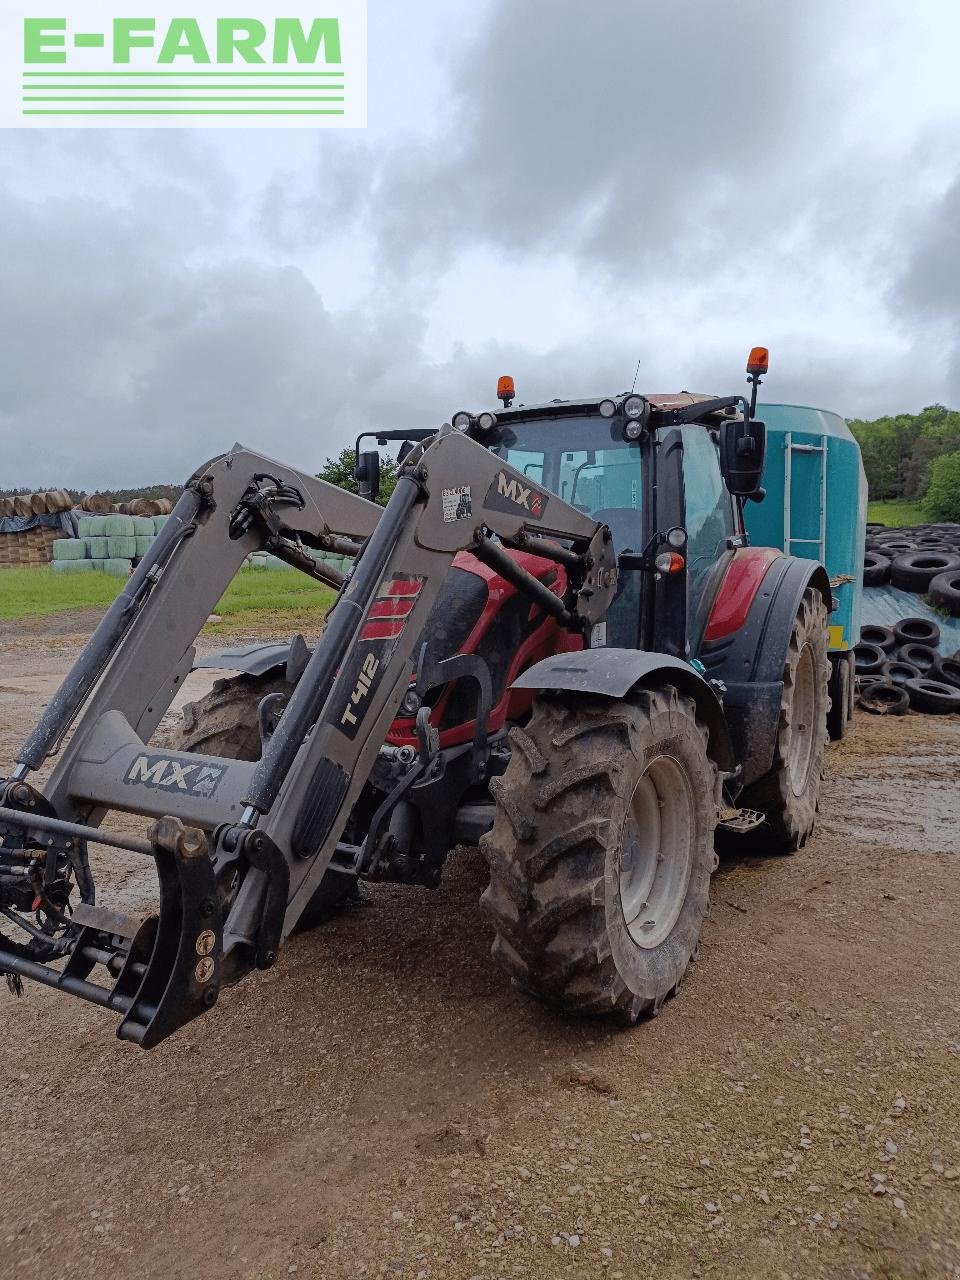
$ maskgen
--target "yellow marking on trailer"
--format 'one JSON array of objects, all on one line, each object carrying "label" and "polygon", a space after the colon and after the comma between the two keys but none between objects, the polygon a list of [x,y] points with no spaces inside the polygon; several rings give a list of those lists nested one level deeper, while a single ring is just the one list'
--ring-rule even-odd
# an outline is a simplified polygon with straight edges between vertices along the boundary
[{"label": "yellow marking on trailer", "polygon": [[828,647],[832,650],[848,650],[849,646],[844,637],[844,629],[842,625],[836,625],[828,627]]}]

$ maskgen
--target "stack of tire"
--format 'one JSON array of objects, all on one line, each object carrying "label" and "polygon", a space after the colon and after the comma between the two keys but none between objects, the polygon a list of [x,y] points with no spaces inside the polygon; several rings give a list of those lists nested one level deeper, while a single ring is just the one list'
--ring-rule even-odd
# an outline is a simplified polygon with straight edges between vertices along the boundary
[{"label": "stack of tire", "polygon": [[942,523],[890,529],[878,524],[868,524],[864,565],[864,587],[889,585],[901,590],[928,596],[932,604],[954,616],[960,616],[960,524]]},{"label": "stack of tire", "polygon": [[892,628],[876,625],[865,626],[861,629],[860,642],[854,649],[855,669],[858,682],[858,705],[873,713],[901,715],[912,709],[930,714],[960,713],[960,650],[949,656],[939,654],[940,631],[935,622],[921,618],[904,618]]},{"label": "stack of tire", "polygon": [[61,538],[53,544],[53,570],[63,573],[71,573],[101,571],[118,577],[128,577],[135,563],[146,554],[154,538],[166,519],[165,515],[153,516],[133,516],[117,514],[101,515],[84,515],[79,516],[77,538]]}]

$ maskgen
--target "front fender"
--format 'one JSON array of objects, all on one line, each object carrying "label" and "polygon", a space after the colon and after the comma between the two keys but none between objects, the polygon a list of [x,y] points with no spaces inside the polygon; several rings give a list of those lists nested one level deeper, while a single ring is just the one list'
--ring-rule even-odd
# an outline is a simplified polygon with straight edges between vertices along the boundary
[{"label": "front fender", "polygon": [[681,692],[694,698],[698,714],[709,729],[708,753],[722,772],[731,773],[735,768],[735,760],[722,705],[714,689],[695,669],[681,659],[661,653],[606,647],[550,656],[529,667],[513,683],[512,688],[536,690],[552,689],[621,699],[637,689],[654,688],[663,684],[672,684]]},{"label": "front fender", "polygon": [[194,662],[193,669],[204,668],[228,670],[259,677],[285,669],[286,678],[292,685],[298,681],[309,660],[311,651],[300,634],[287,643],[264,644],[243,646],[218,651]]}]

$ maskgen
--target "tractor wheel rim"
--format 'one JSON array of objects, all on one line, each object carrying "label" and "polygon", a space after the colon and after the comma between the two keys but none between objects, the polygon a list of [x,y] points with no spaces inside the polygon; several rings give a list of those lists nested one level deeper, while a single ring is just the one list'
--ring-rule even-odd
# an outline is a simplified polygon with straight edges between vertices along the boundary
[{"label": "tractor wheel rim", "polygon": [[795,675],[791,711],[791,723],[789,757],[789,774],[791,787],[795,796],[802,795],[807,785],[815,748],[816,672],[813,651],[809,645],[805,645],[800,654]]},{"label": "tractor wheel rim", "polygon": [[622,835],[620,857],[620,900],[627,928],[634,943],[643,949],[654,949],[667,938],[675,925],[685,901],[692,867],[694,831],[694,798],[686,773],[675,759],[664,756],[650,762],[636,785]]}]

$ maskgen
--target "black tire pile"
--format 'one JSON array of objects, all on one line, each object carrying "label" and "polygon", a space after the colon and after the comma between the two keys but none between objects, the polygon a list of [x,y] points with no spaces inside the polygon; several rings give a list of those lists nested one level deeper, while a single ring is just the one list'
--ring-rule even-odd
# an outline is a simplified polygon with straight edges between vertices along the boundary
[{"label": "black tire pile", "polygon": [[912,709],[930,714],[960,713],[960,650],[949,656],[939,654],[940,631],[936,623],[923,618],[904,618],[893,628],[867,624],[861,629],[860,642],[854,649],[855,669],[858,682],[858,705],[872,713],[901,715]]},{"label": "black tire pile", "polygon": [[928,596],[932,604],[953,616],[960,616],[960,524],[944,523],[890,529],[878,524],[868,524],[864,562],[864,587],[891,585],[900,590]]}]

